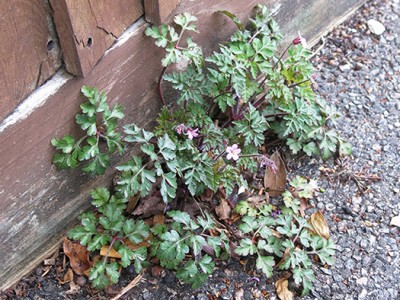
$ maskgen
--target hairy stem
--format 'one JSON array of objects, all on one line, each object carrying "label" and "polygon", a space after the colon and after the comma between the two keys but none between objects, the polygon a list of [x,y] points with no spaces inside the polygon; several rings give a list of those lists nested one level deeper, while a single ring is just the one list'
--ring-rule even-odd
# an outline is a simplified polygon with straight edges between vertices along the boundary
[{"label": "hairy stem", "polygon": [[118,238],[117,237],[113,237],[113,238],[111,242],[107,252],[105,256],[103,261],[103,265],[105,265],[108,258],[109,254],[113,248],[113,245]]},{"label": "hairy stem", "polygon": [[285,54],[286,54],[288,50],[292,45],[292,44],[293,43],[289,44],[285,50],[283,51],[278,60],[274,65],[273,68],[274,71],[276,67],[282,59]]}]

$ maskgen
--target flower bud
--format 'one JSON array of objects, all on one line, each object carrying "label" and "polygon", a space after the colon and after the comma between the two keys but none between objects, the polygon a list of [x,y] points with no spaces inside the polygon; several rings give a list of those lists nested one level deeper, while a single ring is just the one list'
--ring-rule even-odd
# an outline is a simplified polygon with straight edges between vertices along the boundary
[{"label": "flower bud", "polygon": [[298,36],[292,41],[292,44],[295,45],[301,44],[303,47],[307,47],[307,42],[305,38],[301,36],[300,32],[298,32]]}]

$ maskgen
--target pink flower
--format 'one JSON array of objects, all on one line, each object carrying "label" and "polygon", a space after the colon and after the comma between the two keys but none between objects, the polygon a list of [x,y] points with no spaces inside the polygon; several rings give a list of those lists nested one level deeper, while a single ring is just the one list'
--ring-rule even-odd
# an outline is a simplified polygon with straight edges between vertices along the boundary
[{"label": "pink flower", "polygon": [[186,126],[184,124],[180,124],[176,127],[176,132],[179,134],[185,133],[183,132],[186,130]]},{"label": "pink flower", "polygon": [[194,129],[193,129],[189,127],[188,129],[187,127],[187,130],[185,134],[187,135],[190,140],[194,140],[192,139],[195,138],[199,136],[199,134],[197,133],[199,129],[198,128]]},{"label": "pink flower", "polygon": [[306,48],[307,47],[307,43],[306,39],[301,36],[300,32],[298,32],[298,36],[294,39],[292,43],[293,43],[293,45],[301,44],[302,46]]},{"label": "pink flower", "polygon": [[232,146],[228,146],[226,149],[227,154],[228,153],[226,157],[228,160],[233,159],[235,161],[239,159],[239,155],[241,151],[237,144],[233,144]]},{"label": "pink flower", "polygon": [[264,155],[263,154],[260,165],[261,168],[265,167],[270,168],[273,173],[276,174],[277,170],[277,167],[274,161],[273,161]]}]

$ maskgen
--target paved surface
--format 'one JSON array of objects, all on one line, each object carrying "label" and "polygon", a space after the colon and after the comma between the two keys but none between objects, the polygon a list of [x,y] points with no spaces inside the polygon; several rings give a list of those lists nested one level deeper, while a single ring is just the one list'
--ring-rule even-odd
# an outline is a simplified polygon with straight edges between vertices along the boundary
[{"label": "paved surface", "polygon": [[[312,296],[319,299],[400,299],[400,228],[389,225],[392,218],[400,214],[400,37],[400,4],[398,0],[370,1],[349,20],[326,37],[326,45],[314,59],[316,68],[320,71],[319,85],[320,93],[335,104],[344,117],[337,128],[354,145],[354,159],[349,162],[349,168],[355,171],[365,170],[364,175],[378,174],[383,180],[373,184],[364,195],[359,193],[356,185],[353,181],[343,185],[327,184],[327,193],[319,198],[316,206],[326,209],[331,230],[339,246],[336,264],[332,269],[321,273]],[[386,28],[385,32],[378,36],[371,33],[366,23],[372,19],[381,22]]]}]

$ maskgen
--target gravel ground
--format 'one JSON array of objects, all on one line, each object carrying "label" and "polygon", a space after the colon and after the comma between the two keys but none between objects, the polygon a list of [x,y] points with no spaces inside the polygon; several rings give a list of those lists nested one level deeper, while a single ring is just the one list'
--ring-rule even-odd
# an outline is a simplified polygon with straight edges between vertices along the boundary
[{"label": "gravel ground", "polygon": [[[326,45],[314,60],[315,66],[320,72],[319,86],[321,94],[334,103],[344,117],[339,127],[341,132],[354,146],[354,159],[350,162],[352,171],[366,170],[367,173],[380,175],[382,181],[372,184],[370,190],[360,195],[354,182],[342,185],[327,186],[327,192],[318,199],[317,207],[325,209],[331,230],[339,247],[335,266],[327,272],[321,272],[312,295],[318,299],[400,299],[400,236],[399,228],[389,225],[392,217],[399,215],[400,205],[400,80],[399,72],[400,68],[400,5],[399,0],[371,1],[363,7],[347,22],[333,31],[326,39]],[[379,36],[370,33],[366,22],[371,19],[379,21],[386,27],[386,31]]]},{"label": "gravel ground", "polygon": [[[338,245],[335,265],[330,269],[315,267],[317,278],[314,290],[304,299],[400,299],[400,229],[389,225],[392,218],[400,214],[400,68],[400,0],[395,0],[369,1],[347,21],[325,37],[325,44],[313,59],[317,72],[319,93],[334,104],[343,115],[337,129],[353,144],[354,154],[352,159],[335,164],[331,161],[327,163],[304,157],[292,158],[287,167],[293,172],[319,179],[326,192],[318,196],[314,203],[316,209],[323,210],[333,238]],[[232,260],[228,262],[219,262],[218,267],[203,288],[194,291],[179,282],[171,271],[149,272],[123,299],[188,299],[198,300],[221,299],[277,299],[273,285],[276,278],[267,279],[260,276],[260,282],[248,280],[254,275],[255,266],[253,261],[239,262]],[[0,299],[111,299],[113,290],[95,294],[89,288],[83,277],[76,280],[82,287],[74,295],[67,295],[68,285],[60,285],[54,277],[40,277],[43,268],[39,267],[33,273],[22,280],[16,290],[22,292],[21,297],[12,296],[15,289],[6,295],[0,293]],[[382,35],[373,35],[366,24],[371,18],[379,21],[387,28]],[[364,178],[378,176],[383,180],[359,186],[354,179],[359,179],[362,185]],[[135,275],[128,268],[119,286],[125,286]],[[342,173],[340,177],[328,179],[320,167],[337,170],[331,175]]]}]

